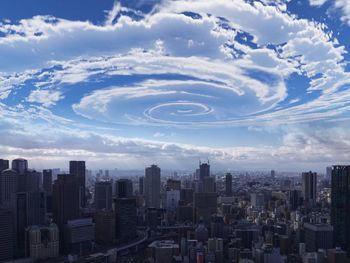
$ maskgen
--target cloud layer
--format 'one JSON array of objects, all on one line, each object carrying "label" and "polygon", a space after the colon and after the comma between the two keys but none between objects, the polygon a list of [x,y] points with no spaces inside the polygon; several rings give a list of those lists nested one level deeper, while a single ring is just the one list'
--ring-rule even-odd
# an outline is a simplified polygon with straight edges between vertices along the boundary
[{"label": "cloud layer", "polygon": [[[181,0],[159,2],[145,13],[117,3],[107,15],[105,23],[96,25],[88,21],[72,21],[49,16],[37,16],[15,22],[7,21],[0,22],[0,112],[3,117],[0,123],[5,127],[1,131],[7,143],[1,143],[4,153],[12,156],[16,151],[27,156],[37,155],[43,158],[69,158],[72,154],[93,160],[123,156],[128,167],[142,158],[145,163],[159,160],[171,168],[177,162],[209,157],[227,166],[232,162],[250,164],[274,163],[274,159],[295,162],[302,160],[317,162],[348,157],[345,152],[336,151],[331,137],[326,131],[322,136],[308,130],[317,127],[333,127],[331,123],[338,123],[349,118],[350,77],[346,67],[346,50],[325,24],[300,18],[288,12],[286,1],[218,1]],[[245,147],[209,147],[205,139],[198,145],[188,143],[194,131],[249,129],[264,130],[273,126],[281,140],[269,145],[262,142],[254,147],[247,142]],[[163,138],[168,129],[176,129],[175,133],[182,137],[177,141],[153,141]],[[343,10],[343,20],[348,20],[347,4],[339,0],[334,6]],[[326,1],[310,1],[311,6],[321,6]],[[341,134],[348,127],[336,128],[336,134]],[[129,133],[136,134],[136,138],[125,136]],[[322,143],[321,136],[331,143]],[[10,139],[15,135],[18,141]],[[342,137],[344,144],[348,140]]]}]

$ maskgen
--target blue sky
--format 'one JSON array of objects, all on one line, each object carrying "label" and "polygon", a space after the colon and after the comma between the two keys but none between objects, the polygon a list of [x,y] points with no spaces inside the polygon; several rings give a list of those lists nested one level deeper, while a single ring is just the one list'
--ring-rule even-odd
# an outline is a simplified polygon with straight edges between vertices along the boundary
[{"label": "blue sky", "polygon": [[349,130],[350,90],[349,64],[350,36],[350,2],[346,0],[267,0],[255,1],[241,0],[113,1],[3,0],[0,5],[0,158],[26,157],[36,168],[65,167],[69,159],[85,159],[90,168],[140,169],[154,162],[167,169],[194,169],[200,159],[210,159],[215,169],[273,169],[287,171],[317,170],[322,172],[326,166],[337,163],[348,163],[350,140]]}]

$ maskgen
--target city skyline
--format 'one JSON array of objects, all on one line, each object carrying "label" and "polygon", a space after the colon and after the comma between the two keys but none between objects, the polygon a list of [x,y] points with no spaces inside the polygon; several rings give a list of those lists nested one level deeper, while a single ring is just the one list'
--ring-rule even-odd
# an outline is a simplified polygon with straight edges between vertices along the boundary
[{"label": "city skyline", "polygon": [[350,72],[349,62],[350,40],[350,3],[343,0],[311,0],[307,1],[287,0],[246,1],[242,0],[190,1],[146,1],[128,0],[116,1],[78,0],[73,3],[54,1],[35,1],[3,0],[0,6],[0,158],[11,160],[20,157],[28,159],[33,167],[40,169],[51,167],[65,168],[68,160],[85,160],[91,170],[100,168],[130,170],[143,168],[153,163],[164,169],[177,169],[192,170],[198,161],[210,159],[214,170],[242,170],[313,171],[324,172],[326,167],[335,164],[349,164],[350,156],[349,116]]}]

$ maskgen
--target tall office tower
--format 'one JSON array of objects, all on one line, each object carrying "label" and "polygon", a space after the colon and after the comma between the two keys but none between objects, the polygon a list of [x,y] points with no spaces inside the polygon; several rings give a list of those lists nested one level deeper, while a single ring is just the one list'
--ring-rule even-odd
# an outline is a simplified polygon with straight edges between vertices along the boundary
[{"label": "tall office tower", "polygon": [[79,207],[80,209],[79,188],[79,183],[76,176],[68,174],[62,174],[57,176],[57,180],[55,180],[53,187],[53,220],[57,225],[59,229],[60,237],[60,249],[63,249],[64,245],[64,227],[68,220],[73,220],[79,218],[80,214]]},{"label": "tall office tower", "polygon": [[86,170],[85,161],[70,161],[69,166],[69,173],[72,175],[76,176],[78,182],[79,188],[79,199],[80,207],[85,207],[86,203],[85,189],[86,177]]},{"label": "tall office tower", "polygon": [[112,209],[112,182],[110,181],[106,181],[104,182],[96,182],[95,185],[95,193],[94,197],[95,205],[96,209],[100,210],[105,209],[109,210]]},{"label": "tall office tower", "polygon": [[211,237],[216,238],[223,238],[224,232],[224,221],[222,216],[217,214],[213,214],[211,218]]},{"label": "tall office tower", "polygon": [[167,211],[170,211],[175,212],[177,207],[178,207],[179,202],[180,198],[180,191],[178,190],[168,190],[170,191],[166,191],[166,207]]},{"label": "tall office tower", "polygon": [[300,190],[290,190],[289,193],[289,205],[292,211],[298,210],[296,209],[301,205],[302,201],[301,192]]},{"label": "tall office tower", "polygon": [[[29,169],[28,168],[23,177],[20,177],[19,186],[18,192],[36,192],[40,191],[40,183],[41,173],[34,170]],[[23,180],[21,182],[21,178],[25,180]],[[25,185],[21,185],[22,182]]]},{"label": "tall office tower", "polygon": [[333,166],[332,173],[332,177],[331,204],[331,223],[334,229],[334,240],[335,246],[340,247],[344,250],[350,255],[350,195],[350,166]]},{"label": "tall office tower", "polygon": [[158,166],[154,165],[151,166],[145,169],[145,193],[146,207],[152,207],[159,208],[160,206],[160,184],[161,170]]},{"label": "tall office tower", "polygon": [[14,170],[8,169],[1,172],[0,181],[0,203],[3,207],[10,208],[12,194],[17,192],[18,190],[18,175],[16,171]]},{"label": "tall office tower", "polygon": [[232,197],[232,175],[231,173],[227,173],[225,177],[225,188],[226,196],[230,197],[231,195]]},{"label": "tall office tower", "polygon": [[16,255],[20,255],[24,256],[25,246],[25,230],[28,226],[35,225],[42,225],[45,223],[46,203],[45,196],[44,192],[19,192],[14,194],[12,198],[12,207],[14,214],[15,229],[16,241],[16,246],[17,248]]},{"label": "tall office tower", "polygon": [[102,211],[98,211],[94,214],[95,230],[95,238],[96,242],[100,244],[109,245],[114,243],[116,238],[116,216],[115,211],[111,211],[101,210]]},{"label": "tall office tower", "polygon": [[200,180],[203,181],[205,177],[209,177],[210,175],[210,167],[209,162],[207,163],[200,163],[199,172],[200,173],[199,176]]},{"label": "tall office tower", "polygon": [[320,249],[325,249],[325,250],[333,248],[333,228],[331,225],[325,224],[316,224],[306,223],[304,224],[305,236],[306,252],[316,252]]},{"label": "tall office tower", "polygon": [[193,203],[193,196],[194,190],[191,188],[184,188],[180,190],[180,200],[184,202],[185,205],[187,205],[191,203]]},{"label": "tall office tower", "polygon": [[142,195],[144,194],[144,184],[145,176],[144,178],[143,176],[139,178],[139,194]]},{"label": "tall office tower", "polygon": [[0,173],[4,170],[10,169],[9,168],[9,160],[0,159]]},{"label": "tall office tower", "polygon": [[132,240],[136,237],[136,226],[137,222],[136,211],[136,199],[132,198],[116,198],[115,202],[116,220],[116,238],[122,242],[126,242]]},{"label": "tall office tower", "polygon": [[308,172],[302,173],[302,192],[304,200],[308,205],[313,206],[316,204],[317,183],[317,173],[314,173],[310,171],[311,172]]},{"label": "tall office tower", "polygon": [[47,170],[43,170],[43,188],[46,194],[50,194],[51,196],[52,192],[52,170],[50,169],[45,169]]},{"label": "tall office tower", "polygon": [[210,177],[204,177],[203,182],[203,192],[207,192],[208,193],[212,192],[216,192],[216,188],[215,177],[208,176]]},{"label": "tall office tower", "polygon": [[59,256],[59,233],[57,225],[52,223],[48,226],[37,226],[37,225],[26,227],[25,237],[26,235],[25,241],[26,245],[25,246],[25,256],[31,258],[35,260],[45,260],[50,258],[54,258]]},{"label": "tall office tower", "polygon": [[13,215],[10,211],[10,210],[0,208],[0,262],[11,260],[13,258],[14,254],[13,247],[14,249],[14,230]]},{"label": "tall office tower", "polygon": [[116,197],[119,198],[128,198],[133,196],[133,185],[131,180],[127,179],[120,179],[115,182],[116,189]]},{"label": "tall office tower", "polygon": [[194,208],[193,206],[194,219],[196,223],[200,222],[201,218],[203,221],[206,225],[210,225],[211,219],[212,214],[216,214],[217,212],[217,194],[215,193],[194,193]]},{"label": "tall office tower", "polygon": [[326,167],[326,178],[324,178],[328,181],[331,181],[332,175],[332,167]]},{"label": "tall office tower", "polygon": [[19,159],[14,159],[12,162],[12,169],[18,172],[19,175],[24,175],[25,173],[28,169],[28,161],[22,158],[17,158]]}]

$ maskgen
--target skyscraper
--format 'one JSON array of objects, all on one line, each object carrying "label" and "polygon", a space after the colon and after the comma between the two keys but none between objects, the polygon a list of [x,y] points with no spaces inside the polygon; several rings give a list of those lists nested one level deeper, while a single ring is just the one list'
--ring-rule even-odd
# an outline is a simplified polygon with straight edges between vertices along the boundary
[{"label": "skyscraper", "polygon": [[112,182],[110,181],[105,181],[103,182],[96,182],[95,185],[95,194],[94,198],[95,204],[96,209],[100,210],[105,209],[109,210],[112,209]]},{"label": "skyscraper", "polygon": [[225,188],[226,196],[232,196],[232,175],[231,173],[227,173],[225,177]]},{"label": "skyscraper", "polygon": [[18,175],[16,171],[11,169],[8,169],[1,172],[0,181],[0,203],[3,207],[10,208],[11,198],[12,194],[16,193],[18,190]]},{"label": "skyscraper", "polygon": [[302,173],[302,192],[304,200],[308,205],[313,206],[314,206],[316,202],[317,184],[317,173],[314,173],[310,171],[311,172],[308,172]]},{"label": "skyscraper", "polygon": [[331,209],[331,223],[334,229],[334,240],[335,246],[340,247],[344,250],[346,250],[349,255],[350,253],[350,193],[350,166],[342,166],[333,166],[332,173]]},{"label": "skyscraper", "polygon": [[85,161],[70,161],[69,166],[69,173],[72,175],[76,176],[79,188],[79,200],[80,207],[85,207],[86,203],[85,191],[86,175],[86,170]]},{"label": "skyscraper", "polygon": [[9,162],[8,160],[0,159],[0,173],[4,170],[9,169]]},{"label": "skyscraper", "polygon": [[64,227],[68,220],[73,220],[79,218],[80,213],[79,209],[80,205],[79,192],[79,183],[76,176],[68,174],[62,174],[57,176],[57,180],[55,180],[53,187],[53,220],[57,225],[59,229],[60,237],[60,248],[64,248]]},{"label": "skyscraper", "polygon": [[144,183],[145,177],[143,176],[139,178],[139,194],[142,195],[144,194]]},{"label": "skyscraper", "polygon": [[216,214],[217,212],[217,194],[215,193],[194,193],[194,207],[193,205],[194,213],[194,219],[196,223],[200,222],[200,220],[204,220],[203,221],[206,225],[210,225],[211,219],[212,214]]},{"label": "skyscraper", "polygon": [[16,255],[20,255],[24,256],[25,246],[25,230],[28,226],[35,225],[44,225],[45,221],[46,204],[45,195],[43,192],[19,192],[14,194],[12,198],[12,207],[14,214],[16,245],[17,248]]},{"label": "skyscraper", "polygon": [[120,241],[125,242],[134,239],[136,236],[136,203],[136,199],[132,198],[116,198],[115,204],[116,216],[116,236]]},{"label": "skyscraper", "polygon": [[13,215],[9,210],[0,208],[0,262],[6,261],[12,259],[14,254],[13,252],[14,244],[14,232]]},{"label": "skyscraper", "polygon": [[24,175],[28,168],[28,161],[22,158],[17,158],[12,161],[12,169],[18,172],[19,175]]},{"label": "skyscraper", "polygon": [[128,198],[132,196],[133,196],[133,185],[131,180],[127,179],[120,179],[115,182],[116,189],[116,197],[119,198]]},{"label": "skyscraper", "polygon": [[201,181],[205,181],[204,180],[205,177],[209,177],[210,175],[210,167],[209,162],[207,163],[200,163],[200,169],[199,167],[200,172],[200,176],[199,176]]},{"label": "skyscraper", "polygon": [[154,165],[151,166],[145,169],[145,193],[146,207],[152,207],[159,208],[160,206],[160,182],[161,170],[158,166]]},{"label": "skyscraper", "polygon": [[43,170],[43,187],[44,191],[48,194],[52,194],[52,170],[50,169],[46,169],[48,170]]}]

